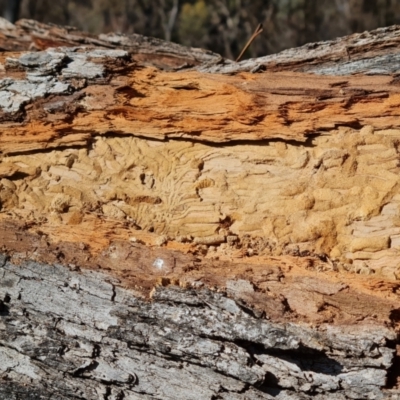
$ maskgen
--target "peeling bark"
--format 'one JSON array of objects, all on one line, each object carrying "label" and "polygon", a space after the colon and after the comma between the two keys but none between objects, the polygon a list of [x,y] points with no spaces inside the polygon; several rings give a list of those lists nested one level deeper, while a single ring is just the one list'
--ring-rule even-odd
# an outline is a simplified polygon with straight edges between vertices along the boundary
[{"label": "peeling bark", "polygon": [[399,190],[399,151],[398,26],[290,50],[263,58],[234,63],[209,52],[142,37],[110,34],[96,37],[75,30],[23,20],[14,25],[0,21],[0,46],[7,51],[0,55],[0,242],[2,246],[0,285],[0,399],[148,399],[398,399],[400,375]]},{"label": "peeling bark", "polygon": [[155,38],[147,37],[137,34],[126,35],[114,33],[94,35],[79,31],[72,27],[62,27],[40,23],[36,21],[23,19],[13,25],[1,18],[0,48],[5,51],[42,50],[57,47],[70,47],[83,46],[107,49],[122,49],[129,52],[134,60],[144,65],[149,65],[164,69],[178,69],[192,67],[204,63],[216,63],[222,60],[221,56],[206,50],[194,48],[190,48]]}]

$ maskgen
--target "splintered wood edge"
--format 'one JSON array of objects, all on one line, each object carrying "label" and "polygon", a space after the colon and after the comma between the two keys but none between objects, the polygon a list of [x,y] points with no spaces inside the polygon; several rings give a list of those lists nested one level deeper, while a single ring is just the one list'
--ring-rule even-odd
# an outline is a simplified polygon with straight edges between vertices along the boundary
[{"label": "splintered wood edge", "polygon": [[[267,72],[258,74],[242,73],[232,76],[200,73],[195,71],[167,72],[150,67],[139,67],[124,50],[93,50],[60,48],[37,53],[4,53],[0,59],[5,68],[0,75],[5,81],[2,91],[3,104],[0,119],[0,151],[5,154],[29,152],[62,147],[87,146],[95,136],[114,134],[141,137],[158,140],[185,140],[210,143],[214,145],[275,140],[305,142],[310,135],[327,134],[338,126],[357,127],[371,125],[376,129],[394,129],[400,127],[396,111],[400,105],[400,89],[395,78],[385,76],[346,76],[336,77],[287,72]],[[45,74],[47,78],[38,86],[35,76]]]},{"label": "splintered wood edge", "polygon": [[[146,233],[133,241],[129,230],[110,231],[110,224],[91,226],[78,226],[74,228],[63,226],[56,227],[33,224],[19,223],[3,217],[0,223],[0,238],[3,252],[9,255],[15,264],[29,260],[51,264],[61,264],[75,268],[99,269],[119,279],[122,286],[133,290],[139,296],[150,299],[158,286],[179,286],[186,289],[206,288],[227,293],[229,297],[252,309],[256,315],[277,321],[341,324],[355,324],[369,320],[374,323],[382,323],[395,328],[399,322],[397,318],[399,283],[375,277],[336,272],[329,268],[329,264],[315,257],[272,256],[232,259],[202,257],[193,245],[173,242],[158,245],[154,236]],[[91,233],[87,236],[81,235],[83,231]]]}]

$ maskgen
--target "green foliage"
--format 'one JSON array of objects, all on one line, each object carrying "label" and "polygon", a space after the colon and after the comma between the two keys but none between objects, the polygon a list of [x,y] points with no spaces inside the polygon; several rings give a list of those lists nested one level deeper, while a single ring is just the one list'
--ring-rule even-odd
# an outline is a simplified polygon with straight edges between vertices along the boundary
[{"label": "green foliage", "polygon": [[179,20],[178,32],[178,36],[180,43],[190,46],[201,47],[204,42],[204,38],[207,36],[210,16],[206,3],[202,0],[197,0],[194,4],[184,3],[181,9]]}]

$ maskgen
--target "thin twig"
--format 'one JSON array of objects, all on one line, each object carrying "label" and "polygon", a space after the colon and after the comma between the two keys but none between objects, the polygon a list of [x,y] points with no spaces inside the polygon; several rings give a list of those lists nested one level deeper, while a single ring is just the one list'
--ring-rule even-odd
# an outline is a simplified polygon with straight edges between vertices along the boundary
[{"label": "thin twig", "polygon": [[263,32],[263,28],[261,23],[260,23],[248,41],[239,55],[236,60],[236,62],[239,62],[242,57],[253,41],[259,34]]}]

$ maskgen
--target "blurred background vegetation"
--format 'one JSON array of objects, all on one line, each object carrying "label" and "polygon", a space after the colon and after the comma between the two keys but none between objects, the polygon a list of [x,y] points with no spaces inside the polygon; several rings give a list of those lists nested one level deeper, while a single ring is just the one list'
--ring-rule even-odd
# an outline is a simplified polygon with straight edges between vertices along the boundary
[{"label": "blurred background vegetation", "polygon": [[400,19],[400,1],[396,0],[215,0],[211,1],[199,0],[0,0],[0,14],[10,20],[25,18],[35,19],[42,22],[73,26],[92,33],[109,32],[136,33],[174,41],[185,45],[206,48],[232,59],[236,57],[258,24],[263,23],[264,31],[253,43],[247,53],[246,57],[256,57],[278,52],[284,49],[301,45],[308,42],[326,40],[356,32],[399,23]]}]

